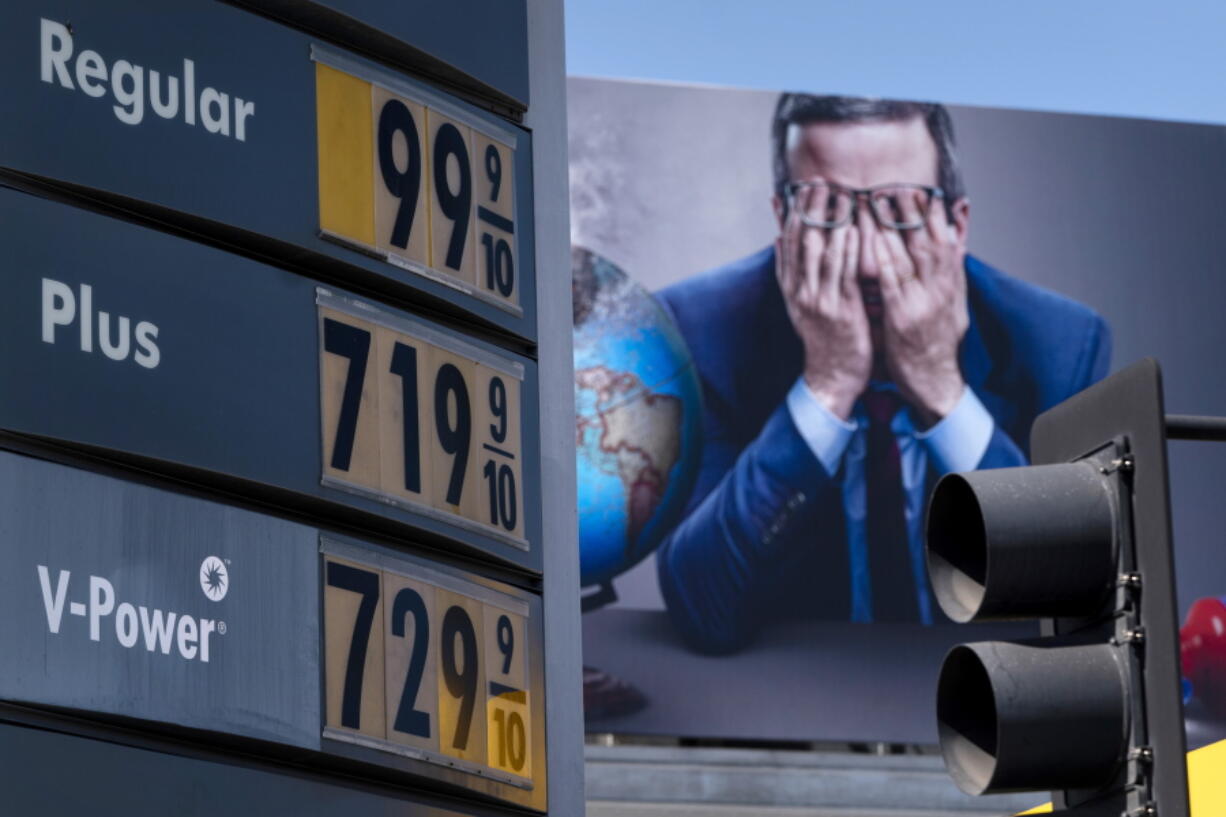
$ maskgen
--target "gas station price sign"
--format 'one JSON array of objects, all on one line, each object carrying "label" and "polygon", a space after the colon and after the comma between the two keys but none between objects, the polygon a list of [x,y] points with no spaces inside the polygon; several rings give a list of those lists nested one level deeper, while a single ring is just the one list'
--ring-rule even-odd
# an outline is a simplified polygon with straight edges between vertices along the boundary
[{"label": "gas station price sign", "polygon": [[[569,395],[569,359],[542,369],[537,359],[570,333],[551,309],[539,338],[536,305],[554,300],[535,286],[537,245],[563,248],[557,224],[534,218],[533,179],[565,177],[557,157],[533,164],[534,132],[564,139],[561,98],[527,111],[529,76],[561,71],[560,39],[538,58],[527,37],[562,11],[494,1],[474,30],[471,6],[442,3],[426,22],[389,3],[182,0],[152,11],[139,0],[10,0],[0,5],[0,92],[14,115],[0,119],[0,233],[5,242],[6,297],[0,300],[0,511],[11,569],[0,576],[0,646],[18,671],[0,674],[0,701],[40,708],[39,727],[93,743],[139,746],[149,758],[172,757],[162,737],[220,758],[264,797],[274,777],[309,782],[296,796],[326,815],[372,811],[354,804],[373,791],[400,814],[547,812],[560,785],[564,812],[574,811],[578,786],[560,776],[547,782],[545,677],[577,669],[577,644],[545,650],[544,528],[565,531],[566,470],[549,473],[553,502],[542,497],[543,463],[570,460],[564,426],[542,429],[542,394]],[[551,714],[550,745],[580,724]],[[47,813],[72,812],[63,791],[48,793]],[[105,792],[97,804],[108,814],[130,801]]]},{"label": "gas station price sign", "polygon": [[315,46],[319,206],[320,230],[325,236],[396,265],[463,288],[510,311],[519,312],[515,219],[515,133],[474,118],[443,98],[325,48]]},{"label": "gas station price sign", "polygon": [[380,565],[348,558],[343,546],[323,540],[324,737],[452,767],[523,788],[532,788],[532,705],[537,696],[530,686],[528,666],[532,633],[528,604],[514,597],[419,565],[400,565],[386,560]]}]

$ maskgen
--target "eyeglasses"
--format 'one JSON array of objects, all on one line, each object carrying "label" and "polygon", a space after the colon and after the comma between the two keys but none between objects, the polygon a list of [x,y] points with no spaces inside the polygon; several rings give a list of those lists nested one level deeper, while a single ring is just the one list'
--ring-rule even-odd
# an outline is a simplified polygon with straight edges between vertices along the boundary
[{"label": "eyeglasses", "polygon": [[787,184],[785,190],[789,210],[796,209],[803,193],[810,193],[807,207],[799,212],[802,222],[810,227],[831,228],[848,223],[852,218],[862,197],[867,198],[873,215],[880,226],[900,230],[914,230],[922,227],[934,200],[945,200],[944,191],[939,187],[902,183],[887,184],[865,189],[848,188],[831,182],[800,181]]}]

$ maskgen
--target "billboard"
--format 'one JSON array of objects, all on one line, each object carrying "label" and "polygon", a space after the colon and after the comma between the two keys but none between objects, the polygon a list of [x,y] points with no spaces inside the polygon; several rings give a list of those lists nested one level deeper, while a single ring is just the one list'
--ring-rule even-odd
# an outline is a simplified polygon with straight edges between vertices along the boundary
[{"label": "billboard", "polygon": [[[928,103],[571,78],[569,92],[581,559],[589,611],[584,618],[588,731],[776,741],[935,742],[934,688],[941,657],[954,642],[1029,633],[1024,624],[953,629],[933,602],[923,562],[923,510],[931,485],[943,473],[1028,463],[1030,426],[1038,414],[1140,356],[1153,355],[1163,363],[1168,408],[1181,413],[1222,413],[1226,383],[1210,374],[1222,331],[1215,316],[1224,241],[1212,215],[1226,170],[1226,135],[1210,126],[935,105]],[[1178,442],[1170,449],[1180,611],[1226,589],[1226,571],[1214,556],[1212,502],[1205,492],[1222,470],[1204,447]],[[1223,730],[1204,682],[1188,699],[1190,744],[1198,745]]]}]

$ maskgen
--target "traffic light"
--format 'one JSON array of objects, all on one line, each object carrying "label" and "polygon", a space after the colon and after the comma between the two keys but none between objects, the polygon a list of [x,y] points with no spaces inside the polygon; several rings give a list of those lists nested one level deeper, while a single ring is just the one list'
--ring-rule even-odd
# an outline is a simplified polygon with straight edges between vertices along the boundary
[{"label": "traffic light", "polygon": [[1032,431],[1032,466],[945,475],[933,492],[927,516],[927,562],[934,594],[945,613],[956,622],[1038,618],[1042,637],[1016,642],[983,642],[958,645],[947,654],[938,680],[937,711],[940,743],[948,771],[961,789],[972,794],[1050,790],[1055,808],[1080,817],[1188,817],[1184,732],[1180,688],[1178,626],[1173,581],[1166,455],[1166,429],[1159,367],[1147,358],[1041,414]]}]

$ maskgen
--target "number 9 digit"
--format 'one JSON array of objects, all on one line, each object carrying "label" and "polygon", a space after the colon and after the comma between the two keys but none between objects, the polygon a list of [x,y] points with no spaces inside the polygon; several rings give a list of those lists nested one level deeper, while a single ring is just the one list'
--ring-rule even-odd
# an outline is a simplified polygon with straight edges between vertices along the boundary
[{"label": "number 9 digit", "polygon": [[[453,748],[466,750],[478,689],[477,641],[474,626],[467,612],[461,607],[453,605],[447,609],[443,619],[441,636],[442,670],[446,687],[452,697],[461,699],[453,742]],[[456,655],[455,644],[457,636],[461,642],[461,656]]]},{"label": "number 9 digit", "polygon": [[[383,107],[380,113],[378,127],[378,157],[381,174],[385,185],[390,193],[400,200],[390,241],[392,245],[403,249],[407,247],[417,202],[417,197],[420,186],[422,166],[418,131],[412,113],[400,100],[391,99]],[[394,136],[400,131],[406,139],[408,154],[407,169],[402,173],[397,166],[394,155]]]},{"label": "number 9 digit", "polygon": [[[434,399],[436,429],[441,446],[445,452],[454,456],[446,497],[446,503],[458,506],[461,498],[471,440],[471,412],[468,393],[463,375],[455,365],[447,363],[440,367],[436,376]],[[455,426],[451,424],[448,394],[454,394],[456,411]]]},{"label": "number 9 digit", "polygon": [[504,657],[501,674],[505,675],[509,673],[514,650],[514,630],[508,615],[500,615],[497,624],[497,640],[499,649]]},{"label": "number 9 digit", "polygon": [[[445,263],[451,269],[460,270],[463,260],[467,231],[470,219],[472,199],[471,172],[469,165],[469,155],[463,135],[453,124],[444,123],[437,132],[434,143],[433,158],[434,183],[439,203],[444,215],[454,223],[448,245]],[[447,158],[455,155],[459,169],[459,190],[451,191],[447,170]]]},{"label": "number 9 digit", "polygon": [[490,198],[492,202],[496,202],[499,195],[502,169],[501,156],[495,145],[491,144],[487,146],[484,159],[486,172],[491,184],[491,191]]},{"label": "number 9 digit", "polygon": [[489,384],[488,397],[491,414],[499,421],[496,425],[491,423],[489,429],[493,440],[500,443],[505,441],[507,433],[507,401],[506,386],[500,377],[492,377]]}]

